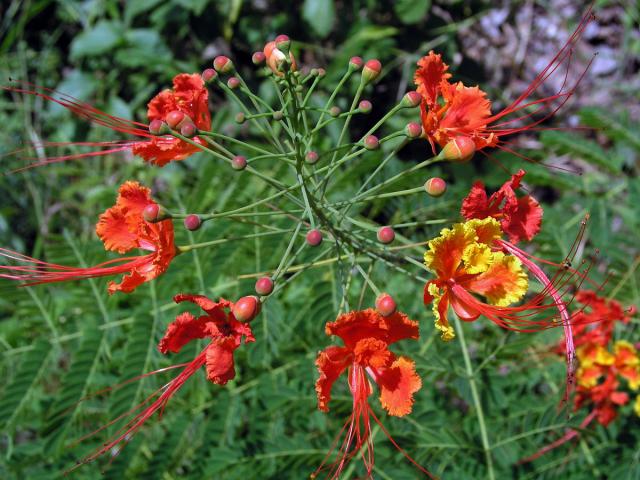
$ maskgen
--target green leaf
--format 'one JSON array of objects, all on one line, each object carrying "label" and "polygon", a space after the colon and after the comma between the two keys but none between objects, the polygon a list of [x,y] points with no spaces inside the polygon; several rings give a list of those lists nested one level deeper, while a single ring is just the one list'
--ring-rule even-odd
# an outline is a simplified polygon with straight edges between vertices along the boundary
[{"label": "green leaf", "polygon": [[330,33],[333,28],[335,20],[335,8],[333,0],[305,0],[302,13],[303,17],[319,37],[324,38]]},{"label": "green leaf", "polygon": [[123,40],[123,29],[120,23],[103,20],[101,20],[91,28],[78,35],[73,41],[71,45],[71,57],[75,59],[87,56],[96,56],[109,52]]},{"label": "green leaf", "polygon": [[431,0],[396,0],[394,3],[394,9],[396,14],[402,23],[407,24],[413,24],[418,23],[425,18],[426,15],[431,4]]}]

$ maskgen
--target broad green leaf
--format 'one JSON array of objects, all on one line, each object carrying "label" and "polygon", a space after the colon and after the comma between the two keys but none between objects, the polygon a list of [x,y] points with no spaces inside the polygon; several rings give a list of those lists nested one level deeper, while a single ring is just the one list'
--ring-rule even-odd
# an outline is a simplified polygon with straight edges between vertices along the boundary
[{"label": "broad green leaf", "polygon": [[71,45],[71,58],[78,58],[88,56],[95,56],[109,53],[115,47],[123,40],[123,29],[121,24],[111,21],[101,20],[92,27],[82,33],[75,38]]},{"label": "broad green leaf", "polygon": [[333,0],[305,0],[302,9],[302,16],[317,35],[322,38],[326,37],[330,33],[333,28],[335,20],[335,8]]},{"label": "broad green leaf", "polygon": [[411,24],[418,23],[424,19],[431,4],[431,0],[396,0],[394,3],[394,10],[399,19],[406,24]]}]

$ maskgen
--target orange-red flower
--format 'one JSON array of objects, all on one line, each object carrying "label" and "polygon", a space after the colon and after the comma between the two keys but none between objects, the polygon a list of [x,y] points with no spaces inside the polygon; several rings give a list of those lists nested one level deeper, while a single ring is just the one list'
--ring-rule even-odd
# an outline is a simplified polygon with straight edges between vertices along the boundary
[{"label": "orange-red flower", "polygon": [[[519,132],[533,129],[552,116],[568,101],[581,78],[570,87],[564,81],[560,90],[553,95],[535,100],[531,98],[534,92],[541,88],[553,74],[563,75],[562,66],[569,66],[574,45],[578,40],[592,17],[591,8],[589,8],[576,29],[564,45],[548,65],[544,68],[521,95],[503,110],[495,114],[491,113],[491,103],[486,94],[478,86],[468,87],[461,82],[451,83],[448,65],[442,60],[441,55],[431,51],[418,61],[414,79],[418,92],[422,95],[421,114],[423,129],[435,155],[436,144],[443,148],[452,141],[462,138],[465,145],[471,141],[477,151],[489,147],[499,147],[510,150],[502,144],[503,137]],[[459,159],[468,158],[465,151]]]},{"label": "orange-red flower", "polygon": [[540,231],[543,211],[538,202],[530,194],[517,198],[515,191],[519,186],[525,171],[521,169],[508,181],[504,183],[500,189],[488,197],[484,185],[481,181],[475,181],[468,195],[463,201],[461,211],[462,216],[468,220],[492,217],[499,221],[503,232],[509,236],[509,241],[514,244],[525,239],[529,241]]},{"label": "orange-red flower", "polygon": [[174,244],[174,234],[173,225],[170,219],[152,223],[146,222],[143,217],[143,211],[147,206],[155,203],[151,198],[149,189],[132,180],[121,185],[116,204],[101,215],[96,227],[96,233],[104,243],[105,249],[123,253],[136,249],[147,250],[149,254],[111,260],[95,266],[86,268],[69,267],[45,262],[5,249],[0,249],[0,256],[21,262],[26,265],[0,265],[0,271],[11,272],[0,274],[1,278],[26,281],[28,286],[40,284],[124,274],[121,283],[110,282],[108,288],[110,294],[120,291],[129,293],[143,283],[154,279],[166,271],[170,263],[178,252]]},{"label": "orange-red flower", "polygon": [[[119,452],[119,445],[126,444],[154,413],[163,411],[169,401],[192,375],[198,371],[202,366],[206,366],[207,377],[212,383],[223,385],[235,377],[233,352],[242,344],[256,341],[249,325],[238,321],[232,312],[234,304],[222,298],[216,302],[202,295],[178,294],[173,298],[176,303],[187,301],[196,304],[204,311],[204,315],[196,317],[187,312],[180,314],[167,328],[164,336],[157,347],[164,355],[169,352],[178,353],[184,345],[194,339],[209,338],[211,342],[189,363],[175,366],[170,368],[185,367],[175,378],[157,390],[126,415],[130,415],[139,410],[114,436],[97,450],[82,460],[81,464],[90,462],[107,452]],[[121,419],[120,417],[84,438],[91,436]],[[144,376],[166,371],[166,368]],[[142,408],[151,403],[148,407]]]},{"label": "orange-red flower", "polygon": [[[99,147],[100,150],[48,158],[43,161],[37,161],[26,168],[80,158],[100,156],[123,151],[131,151],[148,162],[162,167],[169,162],[184,159],[198,151],[198,147],[171,136],[155,136],[150,133],[146,124],[110,115],[91,105],[66,94],[42,87],[26,84],[28,88],[0,87],[13,92],[37,96],[60,105],[78,116],[91,122],[132,137],[133,139],[121,141],[93,142],[46,142],[33,146],[40,147],[59,147],[64,146]],[[200,75],[182,73],[173,78],[173,89],[162,91],[149,102],[147,115],[149,120],[165,120],[166,115],[173,111],[180,111],[189,117],[200,130],[211,130],[211,119],[208,107],[208,92]],[[192,140],[201,144],[205,143],[198,136]]]},{"label": "orange-red flower", "polygon": [[[399,357],[389,350],[388,346],[402,339],[415,339],[419,337],[418,324],[399,311],[385,318],[373,309],[354,311],[339,316],[335,322],[328,323],[325,330],[328,335],[336,335],[342,339],[344,346],[330,346],[318,354],[316,365],[320,373],[316,386],[319,410],[328,411],[333,383],[346,371],[350,391],[353,398],[352,413],[340,434],[346,430],[346,436],[341,445],[339,458],[330,467],[325,467],[323,462],[314,475],[328,468],[328,477],[337,478],[351,458],[365,446],[366,451],[361,454],[368,476],[373,471],[373,445],[370,435],[370,417],[379,424],[394,444],[398,448],[371,409],[368,399],[372,392],[371,379],[378,387],[382,406],[390,415],[403,416],[411,412],[414,393],[420,389],[421,381],[415,370],[415,362],[405,357]],[[416,464],[425,473],[429,473]],[[415,463],[401,450],[405,456]]]}]

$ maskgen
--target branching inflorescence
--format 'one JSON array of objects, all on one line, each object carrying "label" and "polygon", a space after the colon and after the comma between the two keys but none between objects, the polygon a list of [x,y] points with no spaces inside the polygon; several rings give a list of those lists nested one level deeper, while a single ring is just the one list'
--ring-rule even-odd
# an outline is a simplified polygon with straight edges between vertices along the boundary
[{"label": "branching inflorescence", "polygon": [[[159,281],[177,255],[197,249],[214,248],[229,238],[214,238],[207,242],[176,245],[174,223],[181,220],[189,232],[220,219],[253,224],[257,230],[233,241],[270,236],[282,237],[284,250],[272,254],[273,263],[267,275],[258,275],[255,291],[233,303],[223,299],[215,302],[201,295],[176,295],[175,302],[195,302],[206,314],[198,317],[182,312],[168,328],[158,347],[163,354],[176,353],[192,339],[207,339],[208,345],[170,381],[123,418],[127,423],[101,448],[84,459],[88,462],[126,442],[156,412],[162,412],[172,396],[202,366],[211,382],[222,385],[235,377],[233,352],[244,343],[256,341],[249,324],[260,312],[261,305],[309,269],[326,263],[336,264],[341,301],[337,319],[325,325],[327,335],[340,337],[345,345],[325,347],[317,356],[318,377],[316,388],[319,409],[327,412],[333,384],[343,376],[353,399],[352,411],[328,456],[312,476],[338,478],[353,457],[361,457],[367,477],[373,475],[374,459],[371,418],[403,455],[424,475],[433,476],[394,441],[368,402],[375,389],[387,414],[401,417],[409,414],[423,383],[412,360],[389,350],[389,345],[403,339],[420,340],[418,323],[397,310],[395,298],[378,286],[371,272],[377,264],[407,275],[417,296],[424,284],[424,303],[431,304],[437,330],[446,342],[455,338],[449,310],[466,323],[484,316],[502,328],[527,333],[560,326],[566,335],[563,350],[567,360],[567,400],[574,380],[576,318],[584,320],[582,312],[568,313],[574,293],[587,279],[589,265],[577,270],[569,266],[581,243],[586,220],[566,259],[556,263],[536,257],[515,245],[532,239],[542,227],[542,207],[532,196],[516,194],[526,172],[520,170],[495,193],[488,195],[482,182],[475,182],[460,207],[464,221],[442,230],[439,236],[427,242],[414,243],[397,232],[403,225],[380,225],[352,211],[375,200],[418,194],[443,195],[447,184],[437,176],[414,188],[392,191],[393,184],[419,176],[422,169],[439,161],[468,162],[475,152],[498,146],[510,152],[503,137],[524,131],[535,131],[569,99],[576,85],[566,86],[553,95],[537,99],[536,93],[552,75],[566,75],[574,45],[592,16],[590,9],[566,44],[523,94],[502,111],[492,115],[490,101],[481,89],[450,82],[451,74],[440,55],[431,52],[420,60],[415,74],[416,91],[410,91],[359,138],[351,140],[350,126],[354,117],[370,113],[373,104],[363,97],[382,72],[381,62],[352,57],[334,90],[325,88],[326,72],[322,68],[300,71],[288,36],[280,35],[251,57],[253,62],[267,73],[276,96],[275,105],[256,94],[228,57],[220,56],[201,74],[181,73],[174,78],[173,87],[158,94],[148,103],[147,125],[111,116],[74,98],[28,84],[10,90],[56,102],[82,118],[128,136],[123,141],[81,144],[98,150],[50,157],[26,167],[129,151],[157,168],[201,153],[229,168],[223,175],[244,175],[268,187],[263,197],[223,211],[181,213],[152,199],[151,190],[132,180],[122,184],[115,205],[101,214],[95,229],[106,250],[122,254],[134,250],[146,251],[143,255],[107,260],[93,267],[79,268],[49,263],[4,248],[0,253],[8,261],[0,267],[0,276],[33,285],[124,274],[120,283],[109,282],[108,293],[131,292],[145,282]],[[240,109],[235,120],[264,143],[245,141],[213,130],[208,88],[217,89]],[[430,143],[433,155],[390,176],[385,169],[401,148],[422,138]],[[375,150],[384,150],[383,159],[366,175],[357,191],[341,192],[338,179]],[[362,309],[362,294],[356,307],[350,288],[355,275],[376,295],[375,309]],[[398,131],[384,131],[400,111],[410,112],[414,120]],[[494,474],[479,400],[476,405],[490,477]],[[352,83],[356,87],[343,112],[336,104]],[[443,221],[418,218],[406,226],[419,227]],[[580,373],[585,370],[584,345],[579,345]],[[530,293],[529,274],[542,286]],[[316,95],[322,88],[331,92],[321,103]],[[286,227],[276,226],[273,219],[285,219]],[[540,265],[556,269],[549,277]],[[339,131],[333,137],[326,132],[337,126]],[[424,264],[414,257],[424,252]],[[579,384],[583,389],[585,374],[581,373]]]}]

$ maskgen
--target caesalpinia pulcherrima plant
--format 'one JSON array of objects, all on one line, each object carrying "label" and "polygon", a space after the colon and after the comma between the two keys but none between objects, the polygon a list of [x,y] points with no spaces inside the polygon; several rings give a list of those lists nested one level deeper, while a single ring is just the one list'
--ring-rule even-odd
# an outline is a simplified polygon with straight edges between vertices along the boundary
[{"label": "caesalpinia pulcherrima plant", "polygon": [[[208,380],[221,386],[235,378],[234,352],[244,343],[258,341],[248,323],[260,314],[260,306],[308,270],[323,264],[336,264],[339,306],[338,319],[323,326],[327,335],[339,337],[343,344],[326,347],[317,354],[318,379],[315,386],[319,410],[328,412],[333,388],[349,391],[351,413],[313,477],[339,478],[352,458],[360,456],[367,478],[374,474],[373,430],[379,428],[421,475],[433,476],[394,440],[369,401],[377,389],[382,408],[391,416],[406,417],[419,399],[422,383],[415,361],[388,348],[402,339],[421,341],[432,332],[428,327],[419,338],[418,322],[397,311],[395,298],[378,286],[377,265],[400,272],[412,280],[403,286],[419,298],[424,284],[424,303],[431,304],[436,326],[443,340],[453,340],[457,330],[479,422],[489,476],[494,474],[480,400],[463,334],[450,320],[472,322],[483,316],[501,327],[520,332],[533,332],[554,327],[564,328],[563,350],[567,359],[567,398],[573,383],[575,349],[574,336],[584,323],[568,312],[574,291],[585,281],[589,269],[576,270],[570,266],[581,242],[586,220],[565,261],[556,263],[536,257],[516,245],[531,241],[541,229],[543,209],[532,196],[516,194],[526,172],[520,170],[489,196],[482,182],[474,183],[460,210],[464,219],[428,242],[423,264],[413,257],[424,249],[395,231],[404,227],[422,227],[445,220],[416,218],[414,222],[393,226],[380,225],[351,212],[376,201],[426,192],[434,198],[443,194],[447,184],[437,176],[416,188],[392,191],[394,183],[420,178],[420,170],[439,161],[468,161],[476,151],[497,147],[510,150],[503,137],[524,131],[536,131],[569,99],[577,84],[541,98],[535,97],[547,80],[569,68],[572,49],[592,16],[590,9],[566,44],[520,96],[498,114],[491,114],[491,103],[481,89],[450,82],[451,74],[441,55],[431,52],[419,60],[415,75],[416,91],[410,91],[357,140],[351,141],[350,124],[355,116],[369,114],[373,104],[362,96],[382,72],[381,62],[353,57],[336,86],[325,86],[327,76],[323,68],[299,69],[289,37],[280,35],[251,57],[269,78],[275,94],[275,104],[256,93],[237,71],[231,59],[220,55],[202,74],[177,74],[172,89],[163,90],[148,103],[147,125],[109,115],[88,104],[41,87],[25,86],[9,90],[54,101],[82,118],[127,136],[126,140],[79,144],[97,151],[52,156],[26,167],[129,151],[157,168],[201,153],[230,167],[220,174],[253,177],[267,188],[262,197],[219,211],[184,213],[153,200],[149,189],[132,180],[121,185],[116,204],[101,215],[95,229],[106,250],[123,254],[140,249],[148,254],[114,259],[85,269],[44,262],[7,249],[0,250],[7,263],[0,266],[0,277],[33,285],[124,274],[119,283],[109,282],[108,293],[132,292],[144,282],[159,281],[179,253],[214,247],[231,240],[238,242],[270,236],[285,238],[282,250],[271,252],[269,272],[257,274],[256,290],[233,303],[226,300],[213,301],[202,295],[175,295],[175,302],[193,302],[205,312],[199,317],[185,311],[169,324],[158,348],[164,354],[178,353],[188,343],[201,338],[209,342],[190,362],[174,366],[182,371],[129,412],[109,423],[126,422],[103,446],[84,459],[84,464],[108,452],[118,452],[155,412],[162,413],[170,398],[203,366]],[[234,120],[265,141],[253,143],[213,130],[208,89],[224,93],[240,110]],[[175,222],[182,219],[186,231],[198,231],[205,223],[222,219],[255,225],[255,232],[231,239],[215,237],[206,242],[176,245]],[[384,169],[405,145],[426,138],[435,156],[390,175]],[[384,148],[382,159],[366,176],[357,191],[343,191],[338,179],[369,154]],[[365,292],[353,293],[356,278],[376,296],[375,309],[362,309]],[[402,110],[413,119],[399,130],[381,133]],[[356,88],[343,112],[336,103],[353,82]],[[579,388],[583,387],[586,356],[579,342]],[[614,367],[621,376],[630,365],[628,356]],[[556,273],[549,278],[538,264],[555,267]],[[542,286],[531,292],[530,276]],[[620,358],[630,351],[619,343]],[[329,91],[327,97],[315,96],[321,90]]]}]

